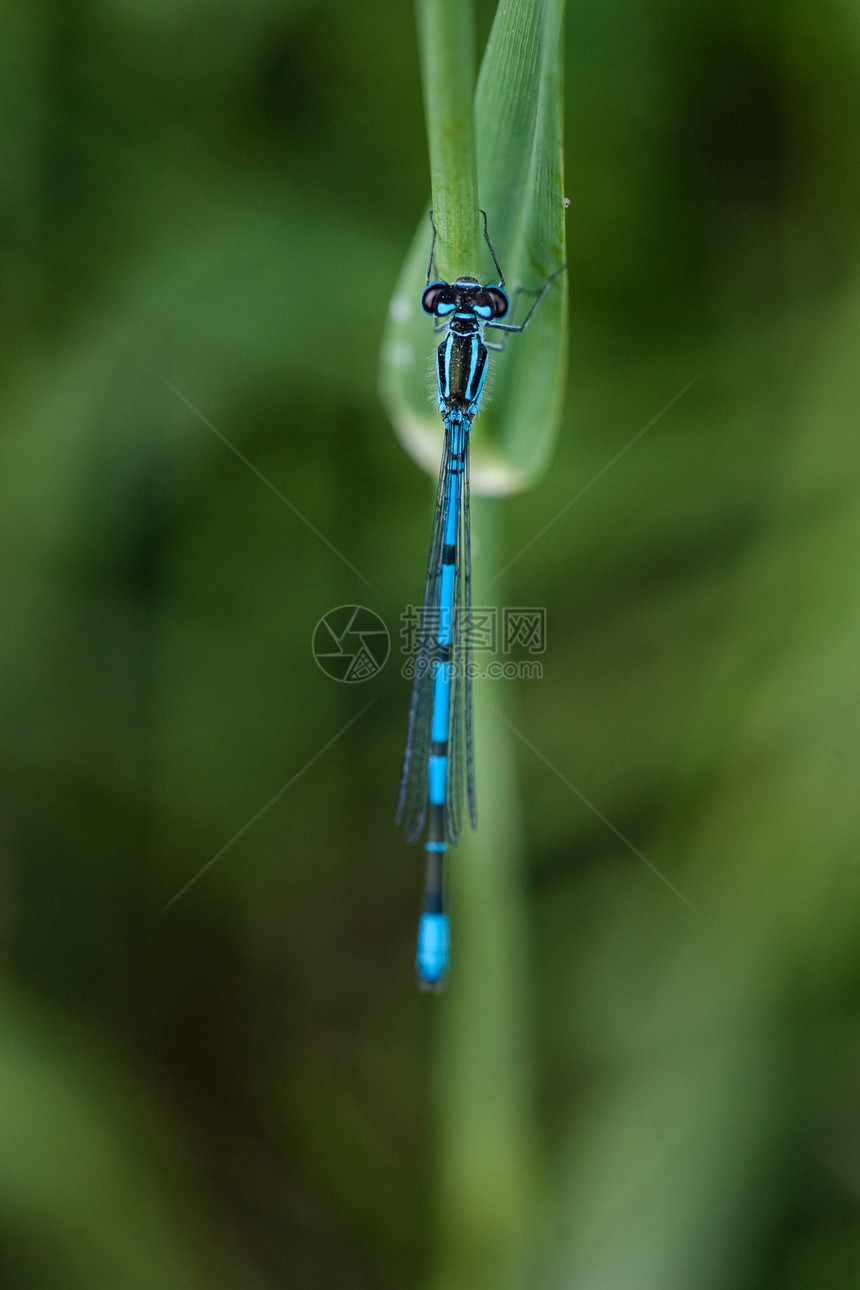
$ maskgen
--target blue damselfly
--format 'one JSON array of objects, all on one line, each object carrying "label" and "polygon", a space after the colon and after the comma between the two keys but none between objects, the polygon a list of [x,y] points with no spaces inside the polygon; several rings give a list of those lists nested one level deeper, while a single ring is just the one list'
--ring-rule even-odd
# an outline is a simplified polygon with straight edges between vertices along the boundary
[{"label": "blue damselfly", "polygon": [[[472,826],[477,825],[473,757],[470,619],[471,596],[469,456],[470,429],[480,404],[490,350],[502,351],[510,334],[524,331],[553,280],[564,271],[564,265],[547,279],[520,325],[501,322],[511,308],[504,277],[488,234],[486,214],[482,211],[484,237],[500,279],[497,285],[481,285],[478,279],[464,275],[452,283],[431,280],[437,230],[430,212],[432,238],[422,308],[435,319],[434,332],[445,331],[436,359],[438,405],[444,428],[444,440],[419,633],[407,737],[396,820],[403,825],[408,841],[413,842],[426,830],[424,903],[419,926],[415,973],[422,988],[440,988],[448,971],[449,929],[444,900],[444,857],[449,845],[458,841],[461,827],[464,789]],[[505,333],[497,343],[484,340],[485,328]]]}]

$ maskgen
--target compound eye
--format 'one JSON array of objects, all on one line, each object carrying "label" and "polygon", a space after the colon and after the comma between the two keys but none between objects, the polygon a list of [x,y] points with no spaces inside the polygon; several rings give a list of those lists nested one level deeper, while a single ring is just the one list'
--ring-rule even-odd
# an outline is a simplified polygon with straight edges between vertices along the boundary
[{"label": "compound eye", "polygon": [[505,317],[509,309],[509,300],[507,295],[504,290],[498,287],[489,287],[486,292],[491,304],[493,316],[497,318]]},{"label": "compound eye", "polygon": [[493,316],[493,305],[490,297],[486,289],[482,289],[474,295],[473,305],[474,311],[479,318],[487,320]]},{"label": "compound eye", "polygon": [[421,298],[421,302],[423,310],[431,315],[436,314],[441,294],[447,289],[448,284],[441,282],[436,282],[429,285],[424,291]]}]

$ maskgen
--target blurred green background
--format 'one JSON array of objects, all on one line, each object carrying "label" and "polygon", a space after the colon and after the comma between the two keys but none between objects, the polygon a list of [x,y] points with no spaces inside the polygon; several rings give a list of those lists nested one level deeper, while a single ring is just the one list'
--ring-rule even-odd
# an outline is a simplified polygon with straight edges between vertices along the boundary
[{"label": "blurred green background", "polygon": [[[508,963],[518,988],[491,1005],[512,1020],[513,1069],[481,1068],[468,1056],[487,1014],[463,914],[447,994],[420,996],[411,977],[421,864],[392,825],[410,688],[400,674],[400,614],[421,592],[433,487],[397,443],[377,398],[378,349],[389,297],[429,189],[413,10],[393,0],[318,5],[280,0],[8,0],[0,12],[0,276],[3,315],[2,554],[2,995],[0,999],[0,1283],[17,1288],[532,1287],[562,1290],[860,1287],[860,867],[857,802],[860,731],[859,10],[846,0],[573,3],[567,21],[567,178],[572,336],[567,414],[551,471],[529,494],[476,507],[476,579],[498,572],[481,564],[481,525],[508,561],[698,373],[700,378],[508,571],[506,603],[547,608],[543,679],[508,684],[503,707],[520,732],[696,906],[693,911],[477,698],[482,720],[515,762],[521,858]],[[316,667],[309,641],[325,611],[358,602],[381,614],[394,639],[387,668],[365,685],[338,685]],[[170,390],[165,377],[362,573],[371,590]],[[163,914],[161,908],[293,779],[290,788]],[[492,1188],[496,1128],[513,1146],[503,1187]],[[451,867],[454,904],[470,853],[466,846]],[[514,1088],[497,1122],[495,1079]],[[309,766],[371,699],[372,706]],[[479,5],[481,39],[494,13]]]}]

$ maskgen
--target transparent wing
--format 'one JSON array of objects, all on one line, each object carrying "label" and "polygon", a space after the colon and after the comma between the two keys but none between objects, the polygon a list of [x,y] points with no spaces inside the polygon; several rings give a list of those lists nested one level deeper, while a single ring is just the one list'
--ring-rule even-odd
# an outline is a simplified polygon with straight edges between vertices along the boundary
[{"label": "transparent wing", "polygon": [[472,718],[471,635],[471,571],[469,455],[467,438],[462,483],[461,510],[457,546],[457,569],[455,585],[455,602],[456,612],[452,656],[454,675],[452,690],[451,726],[449,747],[448,806],[447,821],[450,841],[457,842],[462,826],[462,807],[465,790],[472,827],[476,827],[476,812],[474,782]]},{"label": "transparent wing", "polygon": [[465,753],[464,730],[465,703],[464,698],[464,619],[462,603],[462,590],[469,580],[468,557],[464,541],[468,523],[468,511],[465,490],[466,463],[468,459],[469,427],[464,418],[461,432],[465,439],[464,470],[461,478],[460,507],[456,536],[455,569],[453,600],[451,655],[452,673],[449,719],[448,768],[446,803],[446,830],[451,843],[458,843],[461,828]]},{"label": "transparent wing", "polygon": [[406,743],[395,822],[403,826],[407,840],[414,843],[420,835],[425,823],[428,793],[428,764],[432,706],[432,665],[438,627],[438,593],[445,500],[450,459],[451,436],[447,428],[438,484],[419,633]]},{"label": "transparent wing", "polygon": [[470,494],[469,455],[467,450],[465,460],[463,481],[464,571],[464,619],[465,631],[464,654],[465,661],[464,700],[465,711],[464,716],[466,752],[466,773],[469,814],[472,827],[477,828],[477,817],[474,774],[473,740],[472,679],[470,668],[471,662],[471,563],[470,540]]}]

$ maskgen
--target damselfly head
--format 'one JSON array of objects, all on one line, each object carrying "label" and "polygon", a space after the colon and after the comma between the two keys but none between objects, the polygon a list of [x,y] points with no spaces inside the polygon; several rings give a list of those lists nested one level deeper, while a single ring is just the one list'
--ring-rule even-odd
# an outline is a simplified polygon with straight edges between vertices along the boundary
[{"label": "damselfly head", "polygon": [[481,285],[478,279],[470,276],[462,276],[451,284],[440,281],[432,283],[425,288],[421,300],[423,309],[429,314],[442,318],[458,309],[472,310],[479,319],[502,318],[509,310],[509,301],[507,295],[501,287]]}]

